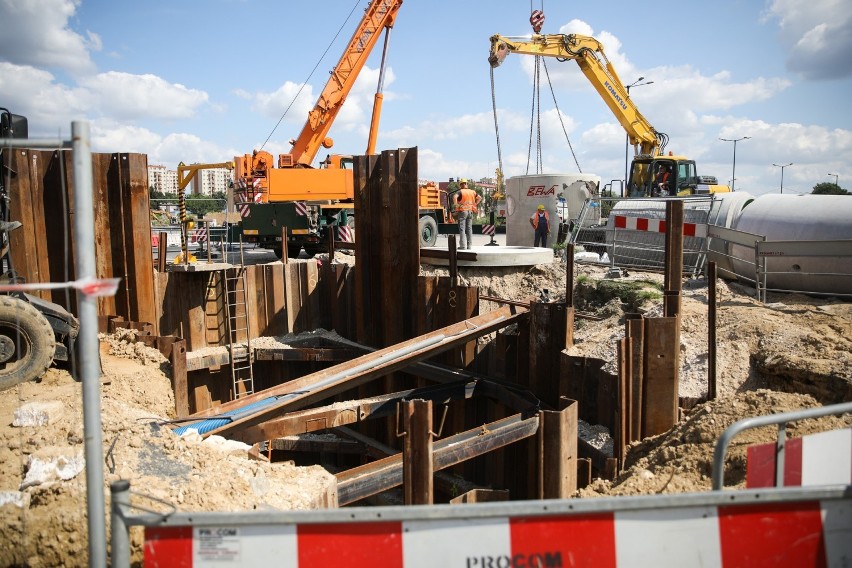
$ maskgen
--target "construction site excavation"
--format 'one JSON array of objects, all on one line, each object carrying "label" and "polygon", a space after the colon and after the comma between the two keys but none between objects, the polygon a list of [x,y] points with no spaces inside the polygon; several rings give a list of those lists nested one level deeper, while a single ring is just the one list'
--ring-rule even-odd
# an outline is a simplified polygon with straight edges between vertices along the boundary
[{"label": "construction site excavation", "polygon": [[[316,106],[286,155],[260,150],[221,161],[177,166],[177,205],[170,210],[155,203],[147,154],[92,152],[88,123],[74,121],[70,140],[29,139],[26,118],[0,108],[0,439],[0,566],[463,566],[468,568],[594,566],[852,566],[852,199],[839,195],[749,195],[697,173],[695,161],[665,150],[668,140],[633,105],[595,37],[540,33],[544,16],[533,11],[531,37],[491,36],[488,64],[495,71],[510,55],[577,63],[623,127],[635,154],[619,192],[592,173],[540,173],[502,177],[502,162],[492,188],[463,178],[439,183],[420,180],[417,146],[376,150],[377,115],[372,116],[366,153],[315,159],[368,54],[393,24],[402,0],[372,0]],[[222,212],[187,214],[187,188],[208,170],[224,171],[230,182]]]}]

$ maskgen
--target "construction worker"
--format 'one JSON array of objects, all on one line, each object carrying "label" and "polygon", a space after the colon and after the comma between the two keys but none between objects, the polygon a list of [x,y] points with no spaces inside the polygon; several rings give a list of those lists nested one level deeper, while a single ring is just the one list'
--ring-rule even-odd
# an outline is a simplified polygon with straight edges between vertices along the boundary
[{"label": "construction worker", "polygon": [[549,214],[542,203],[537,206],[537,211],[530,217],[529,221],[534,230],[534,247],[547,247],[547,239],[550,232],[550,227]]},{"label": "construction worker", "polygon": [[669,166],[666,164],[661,164],[658,170],[655,182],[655,196],[666,196],[670,195],[670,180],[669,182],[670,175]]},{"label": "construction worker", "polygon": [[468,188],[468,179],[461,179],[459,183],[460,190],[456,195],[456,216],[459,227],[460,239],[460,245],[459,250],[470,250],[472,247],[472,223],[473,215],[478,212],[478,206],[482,199],[480,195],[473,190]]}]

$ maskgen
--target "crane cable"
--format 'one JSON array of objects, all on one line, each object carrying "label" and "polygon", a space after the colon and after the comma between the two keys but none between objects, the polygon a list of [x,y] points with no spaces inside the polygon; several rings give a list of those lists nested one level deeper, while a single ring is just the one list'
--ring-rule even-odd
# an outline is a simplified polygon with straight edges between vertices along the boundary
[{"label": "crane cable", "polygon": [[535,174],[542,174],[541,140],[540,101],[540,65],[541,61],[540,56],[535,56],[531,113],[530,124],[530,130],[526,171],[526,175],[530,175],[530,161],[533,151],[533,134],[536,133],[536,155]]},{"label": "crane cable", "polygon": [[328,53],[334,43],[339,36],[341,32],[345,27],[361,0],[357,0],[351,10],[342,24],[311,71],[306,79],[299,88],[297,92],[284,111],[260,148],[261,151],[269,141],[278,127],[297,99],[305,87],[308,83],[320,64]]},{"label": "crane cable", "polygon": [[554,105],[556,109],[558,118],[573,158],[577,167],[579,173],[583,173],[578,161],[563,121],[563,117],[558,105],[552,83],[550,79],[549,72],[547,68],[546,62],[544,62],[544,67],[551,93]]},{"label": "crane cable", "polygon": [[[490,76],[491,90],[492,106],[494,121],[498,161],[498,168],[502,177],[503,173],[503,169],[501,147],[498,124],[494,77],[494,67],[489,66],[490,68]],[[498,187],[498,191],[502,188]]]}]

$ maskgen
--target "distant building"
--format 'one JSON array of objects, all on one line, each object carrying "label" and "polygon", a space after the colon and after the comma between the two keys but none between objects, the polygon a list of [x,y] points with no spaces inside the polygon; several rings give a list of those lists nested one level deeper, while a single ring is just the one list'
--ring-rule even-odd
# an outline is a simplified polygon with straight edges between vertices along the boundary
[{"label": "distant building", "polygon": [[166,193],[176,194],[178,185],[177,170],[170,170],[161,165],[148,165],[148,183],[149,187],[153,187],[155,191]]},{"label": "distant building", "polygon": [[[188,189],[192,194],[211,195],[216,192],[226,192],[232,180],[232,172],[224,168],[198,170],[190,182]],[[149,187],[153,187],[157,191],[176,195],[178,190],[178,177],[177,170],[170,170],[161,165],[148,165]]]}]

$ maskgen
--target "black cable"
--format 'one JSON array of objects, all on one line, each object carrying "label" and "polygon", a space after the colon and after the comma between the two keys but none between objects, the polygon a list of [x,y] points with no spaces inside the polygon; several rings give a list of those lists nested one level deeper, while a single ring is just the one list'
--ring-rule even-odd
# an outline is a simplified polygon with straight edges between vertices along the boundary
[{"label": "black cable", "polygon": [[553,100],[561,126],[573,158],[580,174],[582,170],[580,166],[567,133],[558,105],[553,87],[546,64],[544,61],[544,67]]}]

